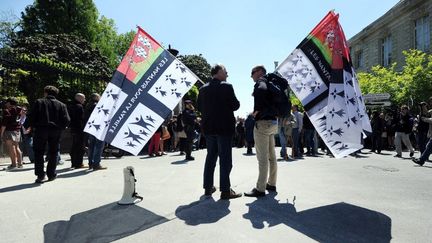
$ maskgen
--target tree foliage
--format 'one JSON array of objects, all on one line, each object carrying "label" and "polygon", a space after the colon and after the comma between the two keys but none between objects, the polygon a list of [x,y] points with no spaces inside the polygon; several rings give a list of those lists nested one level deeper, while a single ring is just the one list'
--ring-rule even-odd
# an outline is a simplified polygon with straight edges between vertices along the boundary
[{"label": "tree foliage", "polygon": [[[210,65],[204,57],[200,54],[198,55],[182,55],[177,58],[184,64],[196,75],[197,75],[200,80],[205,82],[209,79],[210,75],[211,66]],[[196,85],[191,88],[191,90],[185,95],[184,99],[188,99],[192,100],[196,103],[199,91],[197,86]]]},{"label": "tree foliage", "polygon": [[62,96],[69,98],[73,96],[75,92],[95,92],[100,86],[108,81],[111,75],[111,70],[108,66],[107,58],[101,55],[99,50],[92,48],[89,42],[74,35],[60,34],[50,35],[46,34],[19,38],[13,42],[10,56],[15,57],[12,61],[17,62],[28,70],[32,71],[31,75],[26,75],[21,78],[20,87],[30,100],[34,100],[40,93],[45,85],[52,84],[57,86],[63,91]]},{"label": "tree foliage", "polygon": [[97,32],[94,44],[100,51],[102,55],[108,58],[109,67],[114,70],[118,64],[117,57],[114,48],[116,44],[117,40],[117,34],[114,20],[102,16],[99,20],[97,26]]},{"label": "tree foliage", "polygon": [[72,34],[83,38],[91,43],[94,43],[97,37],[98,25],[98,12],[96,7],[92,0],[36,0],[33,4],[26,7],[24,12],[22,12],[22,30],[18,33],[22,36],[32,36],[38,34]]},{"label": "tree foliage", "polygon": [[101,55],[99,50],[95,49],[86,41],[74,35],[61,34],[49,35],[46,34],[26,37],[18,39],[12,44],[12,52],[14,56],[24,61],[29,61],[35,63],[42,63],[55,68],[77,72],[84,75],[97,77],[105,79],[111,75],[111,71],[108,66],[107,58]]},{"label": "tree foliage", "polygon": [[0,47],[1,49],[5,49],[9,48],[12,42],[12,41],[16,36],[16,30],[19,25],[19,21],[18,20],[12,13],[8,12],[1,12],[0,15]]},{"label": "tree foliage", "polygon": [[114,50],[117,64],[119,64],[126,53],[136,33],[136,31],[131,30],[131,31],[121,34],[118,35],[115,43]]},{"label": "tree foliage", "polygon": [[432,95],[432,55],[424,53],[418,50],[410,50],[406,51],[403,51],[406,63],[401,71],[395,71],[396,64],[395,63],[388,68],[380,66],[373,66],[370,73],[358,73],[357,77],[363,94],[374,93],[389,93],[391,97],[391,101],[396,105],[407,104],[412,105],[425,100]]},{"label": "tree foliage", "polygon": [[201,81],[205,82],[209,79],[210,75],[211,66],[210,65],[204,57],[200,54],[198,55],[182,55],[177,58],[183,63],[194,73],[196,74]]},{"label": "tree foliage", "polygon": [[[61,89],[60,98],[71,98],[75,92],[98,92],[97,88],[103,83],[109,80],[113,71],[117,67],[130,45],[137,31],[131,31],[118,35],[114,20],[99,15],[95,5],[92,0],[35,0],[33,4],[28,6],[21,14],[21,20],[8,21],[0,21],[0,64],[7,64],[11,70],[17,69],[24,70],[6,78],[18,84],[16,85],[31,101],[40,96],[44,85],[51,84],[56,85]],[[210,75],[210,66],[202,55],[187,55],[179,57],[201,80],[206,81]],[[199,85],[191,89],[186,96],[190,99],[196,100]],[[7,51],[5,46],[10,47]]]}]

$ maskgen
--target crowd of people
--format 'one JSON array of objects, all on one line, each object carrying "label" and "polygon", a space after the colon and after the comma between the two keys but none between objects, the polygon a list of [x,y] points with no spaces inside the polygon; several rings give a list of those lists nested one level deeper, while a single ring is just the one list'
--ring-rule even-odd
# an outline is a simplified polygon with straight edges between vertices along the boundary
[{"label": "crowd of people", "polygon": [[[56,99],[59,91],[56,87],[49,85],[44,88],[44,97],[38,99],[31,105],[29,110],[27,105],[19,105],[17,99],[13,97],[7,99],[3,104],[1,124],[1,138],[7,153],[10,157],[11,163],[6,169],[11,170],[18,169],[23,167],[23,154],[21,148],[26,152],[31,163],[34,163],[34,170],[36,177],[35,183],[43,183],[47,177],[48,181],[54,181],[57,177],[56,168],[60,161],[60,144],[63,131],[69,126],[72,138],[72,144],[69,152],[71,159],[71,167],[77,169],[88,168],[94,170],[106,169],[106,167],[100,165],[103,142],[83,131],[85,124],[96,105],[99,99],[99,94],[92,94],[87,106],[85,106],[85,95],[81,93],[76,94],[72,103],[67,106],[62,102]],[[87,150],[88,166],[84,164],[84,155]],[[46,170],[44,162],[47,161]]]},{"label": "crowd of people", "polygon": [[[159,127],[143,150],[150,157],[164,156],[168,152],[180,152],[188,162],[193,160],[192,151],[207,148],[207,153],[204,169],[203,186],[205,195],[212,195],[216,190],[213,181],[214,170],[219,157],[220,166],[220,183],[221,199],[233,199],[243,195],[232,190],[229,177],[232,167],[232,147],[246,148],[245,155],[256,155],[259,174],[256,184],[250,192],[245,192],[244,196],[255,197],[265,196],[265,191],[276,191],[277,175],[277,166],[276,147],[280,146],[280,160],[296,160],[308,156],[320,156],[319,150],[332,157],[331,152],[319,137],[307,114],[297,105],[292,105],[286,115],[280,117],[272,107],[265,78],[266,70],[263,65],[252,68],[251,77],[255,84],[253,93],[254,101],[254,111],[245,118],[234,118],[234,111],[240,107],[240,103],[237,99],[232,85],[227,82],[228,73],[223,65],[219,64],[212,67],[211,71],[212,79],[201,87],[196,104],[190,100],[184,100],[184,109],[180,114],[170,117]],[[72,103],[67,106],[56,98],[59,91],[55,86],[45,86],[44,97],[37,100],[31,106],[18,104],[17,99],[12,97],[6,100],[3,105],[1,127],[1,139],[12,163],[6,168],[10,170],[23,167],[23,153],[20,149],[24,149],[31,163],[35,164],[36,183],[43,183],[47,176],[49,182],[56,179],[56,167],[60,160],[60,141],[64,128],[69,127],[72,138],[72,143],[70,151],[71,167],[75,169],[89,168],[95,170],[107,169],[100,164],[104,142],[83,131],[85,124],[100,98],[99,94],[93,93],[86,105],[86,96],[80,92],[76,94]],[[372,132],[363,142],[366,148],[370,148],[370,152],[380,154],[382,150],[395,151],[394,157],[402,158],[404,145],[415,164],[422,165],[427,161],[432,150],[432,97],[427,101],[420,102],[415,112],[410,111],[408,106],[404,105],[395,110],[374,111],[370,113]],[[87,151],[88,165],[84,163],[84,156]],[[414,157],[416,148],[419,152],[419,158]],[[47,160],[46,172],[44,165]]]}]

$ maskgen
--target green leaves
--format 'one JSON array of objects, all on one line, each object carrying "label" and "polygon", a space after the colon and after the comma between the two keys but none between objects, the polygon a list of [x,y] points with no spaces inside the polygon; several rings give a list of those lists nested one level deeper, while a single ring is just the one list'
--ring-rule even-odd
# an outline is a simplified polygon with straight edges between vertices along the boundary
[{"label": "green leaves", "polygon": [[402,51],[405,56],[405,64],[401,71],[396,71],[396,62],[388,68],[380,66],[374,66],[370,72],[366,73],[358,73],[358,77],[363,94],[374,93],[389,93],[391,96],[391,101],[396,105],[417,103],[418,102],[426,100],[432,95],[432,56],[417,50]]},{"label": "green leaves", "polygon": [[95,5],[92,0],[58,0],[54,1],[50,0],[36,0],[33,4],[26,7],[25,11],[22,14],[22,29],[19,33],[20,36],[32,36],[40,33],[53,34],[72,34],[80,37],[92,43],[96,40],[98,15],[98,12]]},{"label": "green leaves", "polygon": [[180,55],[178,58],[181,62],[185,64],[190,70],[196,74],[201,81],[206,82],[210,77],[210,73],[211,67],[209,63],[207,61],[201,54],[197,55]]},{"label": "green leaves", "polygon": [[108,59],[100,54],[99,50],[92,48],[91,44],[77,36],[64,34],[52,35],[45,34],[27,37],[23,37],[15,41],[12,46],[12,54],[18,61],[32,65],[28,68],[34,71],[43,71],[43,68],[49,68],[53,71],[60,73],[67,73],[73,76],[85,76],[92,79],[106,80],[110,78],[112,70],[108,67]]},{"label": "green leaves", "polygon": [[[198,55],[182,55],[178,56],[178,59],[184,64],[196,75],[197,75],[199,79],[205,82],[210,78],[210,73],[211,67],[210,65],[204,57],[200,54]],[[189,99],[195,101],[196,101],[198,96],[199,90],[198,88],[195,84],[185,96],[185,99]]]}]

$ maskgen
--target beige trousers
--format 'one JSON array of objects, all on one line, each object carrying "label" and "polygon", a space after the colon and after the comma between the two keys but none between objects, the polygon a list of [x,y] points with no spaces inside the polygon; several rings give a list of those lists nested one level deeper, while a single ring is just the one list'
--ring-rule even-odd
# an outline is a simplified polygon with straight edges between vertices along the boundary
[{"label": "beige trousers", "polygon": [[258,163],[259,170],[259,174],[257,182],[256,189],[261,192],[265,192],[267,183],[272,186],[276,186],[277,174],[277,166],[275,150],[275,143],[274,136],[277,132],[278,128],[276,120],[257,120],[254,129],[254,134],[255,146]]}]

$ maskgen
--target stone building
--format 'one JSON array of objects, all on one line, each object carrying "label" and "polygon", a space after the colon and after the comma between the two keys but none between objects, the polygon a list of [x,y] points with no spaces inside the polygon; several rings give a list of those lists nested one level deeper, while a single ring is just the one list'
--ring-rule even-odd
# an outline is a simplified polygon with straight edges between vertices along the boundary
[{"label": "stone building", "polygon": [[431,31],[430,31],[432,12],[432,0],[401,0],[387,12],[350,39],[349,42],[354,67],[358,71],[369,71],[374,65],[388,66],[395,62],[397,63],[396,69],[401,70],[404,64],[404,59],[403,50],[414,49],[418,49],[431,54]]}]

